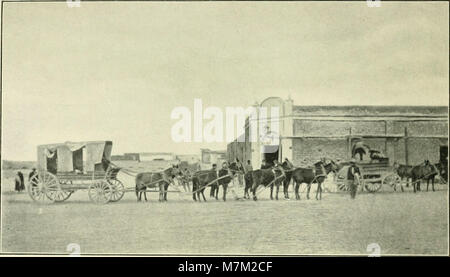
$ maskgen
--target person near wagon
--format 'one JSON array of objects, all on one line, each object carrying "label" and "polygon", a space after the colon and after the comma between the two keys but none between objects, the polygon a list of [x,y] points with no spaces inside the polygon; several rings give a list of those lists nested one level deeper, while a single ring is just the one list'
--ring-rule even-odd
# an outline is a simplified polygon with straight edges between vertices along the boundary
[{"label": "person near wagon", "polygon": [[185,189],[185,191],[187,187],[187,191],[190,192],[190,188],[189,184],[191,177],[192,177],[190,172],[188,168],[185,168],[183,172],[182,171],[182,176],[183,186]]},{"label": "person near wagon", "polygon": [[247,160],[247,164],[244,168],[244,172],[247,173],[253,171],[253,168],[250,160]]},{"label": "person near wagon", "polygon": [[[231,192],[235,200],[241,200],[241,199],[236,191],[236,185],[237,185],[239,181],[238,180],[238,175],[240,174],[234,174],[234,175],[231,181],[228,185],[228,188]],[[222,166],[222,168],[228,170],[228,163],[225,161]]]},{"label": "person near wagon", "polygon": [[15,178],[15,191],[19,192],[23,190],[24,190],[24,179],[23,174],[19,171],[18,171]]},{"label": "person near wagon", "polygon": [[347,178],[348,183],[351,197],[353,199],[355,199],[358,185],[360,185],[360,171],[357,165],[356,164],[356,159],[352,158],[350,162],[350,165],[348,169]]},{"label": "person near wagon", "polygon": [[36,175],[37,175],[37,173],[36,168],[32,168],[32,170],[29,174],[28,176],[28,180],[29,182],[36,176],[36,180],[38,177]]},{"label": "person near wagon", "polygon": [[[218,173],[217,164],[212,164],[212,166],[211,171],[212,171],[216,172],[216,176],[218,176]],[[215,191],[215,187],[213,186],[211,186],[210,193],[210,197],[213,198],[214,198]]]},{"label": "person near wagon", "polygon": [[[239,182],[239,186],[243,186],[243,175],[238,173],[237,175],[236,173]],[[242,169],[244,168],[242,164],[238,158],[236,158],[236,162],[238,169]]]}]

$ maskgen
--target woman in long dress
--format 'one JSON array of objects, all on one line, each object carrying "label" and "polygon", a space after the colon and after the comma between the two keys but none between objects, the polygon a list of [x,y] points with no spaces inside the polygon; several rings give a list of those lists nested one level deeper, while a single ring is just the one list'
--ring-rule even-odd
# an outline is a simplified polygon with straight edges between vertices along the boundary
[{"label": "woman in long dress", "polygon": [[21,188],[21,183],[19,173],[17,173],[15,177],[15,190],[16,192],[20,192]]}]

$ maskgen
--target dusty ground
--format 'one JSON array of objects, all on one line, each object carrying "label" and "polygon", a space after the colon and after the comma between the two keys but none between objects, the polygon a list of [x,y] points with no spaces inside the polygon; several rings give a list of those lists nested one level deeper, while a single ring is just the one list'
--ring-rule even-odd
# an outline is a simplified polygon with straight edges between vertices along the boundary
[{"label": "dusty ground", "polygon": [[[100,206],[90,203],[86,191],[77,191],[67,202],[59,204],[41,205],[33,203],[26,193],[17,194],[13,191],[12,181],[8,178],[2,183],[2,252],[40,252],[68,254],[66,248],[69,243],[79,243],[82,253],[143,253],[166,254],[174,253],[193,254],[355,254],[368,255],[367,246],[371,243],[379,243],[382,254],[448,254],[448,217],[447,186],[437,185],[438,192],[423,192],[415,194],[409,190],[404,193],[394,193],[389,187],[376,194],[360,194],[354,202],[344,193],[325,193],[322,201],[310,200],[292,201],[269,201],[268,189],[260,195],[260,201],[229,201],[225,202],[207,199],[208,203],[194,203],[188,195],[170,194],[168,203],[157,203],[157,193],[149,194],[150,202],[137,204],[134,193],[129,193],[119,202]],[[127,185],[131,180],[124,180]]]}]

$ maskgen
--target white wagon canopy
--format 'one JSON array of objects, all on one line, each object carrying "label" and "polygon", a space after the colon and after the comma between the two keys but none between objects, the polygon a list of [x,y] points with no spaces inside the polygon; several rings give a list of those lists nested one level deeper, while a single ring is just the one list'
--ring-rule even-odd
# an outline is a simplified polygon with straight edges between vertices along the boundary
[{"label": "white wagon canopy", "polygon": [[38,171],[32,178],[28,189],[30,197],[35,201],[40,202],[62,202],[66,200],[77,190],[84,189],[88,189],[89,198],[96,203],[101,203],[114,202],[119,200],[123,197],[124,191],[123,185],[116,177],[120,168],[116,167],[110,162],[112,147],[112,141],[87,141],[85,142],[69,142],[53,144],[39,145],[37,148],[37,163]]},{"label": "white wagon canopy", "polygon": [[41,145],[37,147],[37,159],[38,169],[46,171],[55,174],[59,172],[73,172],[77,171],[85,173],[96,171],[106,171],[110,160],[112,148],[112,141],[90,141],[88,142],[69,142],[54,144]]}]

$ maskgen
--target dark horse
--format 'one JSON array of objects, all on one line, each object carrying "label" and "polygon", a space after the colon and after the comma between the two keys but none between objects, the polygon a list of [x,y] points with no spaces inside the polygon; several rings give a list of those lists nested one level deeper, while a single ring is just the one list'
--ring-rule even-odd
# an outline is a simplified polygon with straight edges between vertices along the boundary
[{"label": "dark horse", "polygon": [[244,187],[244,199],[249,199],[250,197],[249,192],[252,188],[253,184],[252,172],[254,171],[249,171],[244,174],[245,189]]},{"label": "dark horse", "polygon": [[[290,183],[292,179],[293,171],[296,169],[292,167],[287,163],[283,161],[282,166],[285,170],[285,174],[286,176],[283,180],[283,187],[284,197],[285,199],[289,199],[288,188]],[[278,190],[277,188],[277,192],[278,194]]]},{"label": "dark horse", "polygon": [[448,168],[447,163],[441,161],[440,163],[436,163],[435,166],[437,169],[441,178],[441,181],[448,183]]},{"label": "dark horse", "polygon": [[412,179],[412,170],[413,166],[409,165],[405,165],[395,162],[394,165],[396,172],[403,181],[404,177],[406,180],[406,187],[410,186],[409,185],[409,179]]},{"label": "dark horse", "polygon": [[414,166],[411,171],[412,183],[414,190],[414,192],[422,190],[420,189],[421,181],[426,179],[427,183],[427,192],[429,187],[429,182],[431,179],[432,185],[432,190],[435,191],[434,186],[434,180],[435,176],[439,173],[438,169],[427,160],[425,160],[424,163]]},{"label": "dark horse", "polygon": [[[192,179],[193,186],[192,190],[193,194],[193,200],[197,201],[197,196],[199,201],[201,201],[200,195],[202,195],[204,200],[205,201],[206,201],[205,194],[204,196],[204,191],[207,185],[212,182],[216,180],[217,180],[217,173],[215,170],[211,169],[209,170],[201,170],[194,173]],[[215,186],[219,186],[215,183],[211,184],[211,185]],[[211,189],[215,191],[215,188],[211,187]]]},{"label": "dark horse", "polygon": [[278,190],[281,183],[285,176],[284,170],[282,166],[266,169],[259,169],[251,171],[252,179],[253,183],[252,186],[253,200],[257,201],[256,192],[257,188],[261,185],[267,187],[269,184],[271,188],[271,198],[273,201],[273,189],[274,183],[277,187],[277,196],[278,194]]},{"label": "dark horse", "polygon": [[[292,173],[292,177],[294,182],[296,199],[300,200],[299,188],[302,183],[307,183],[307,199],[309,199],[310,188],[312,183],[317,183],[318,187],[316,193],[316,198],[317,200],[321,199],[322,189],[322,184],[327,176],[322,175],[317,175],[313,168],[296,168]],[[338,165],[332,160],[328,164],[324,165],[326,175],[327,175],[332,171],[336,173],[338,169]]]},{"label": "dark horse", "polygon": [[[278,201],[279,186],[282,182],[283,183],[283,187],[285,199],[289,199],[288,192],[288,187],[292,178],[293,167],[292,169],[287,162],[283,162],[281,165],[284,171],[285,177],[283,178],[279,178],[282,180],[278,181],[278,180],[271,185],[271,199],[273,199],[273,185],[276,185],[276,195],[275,197]],[[252,188],[253,184],[253,171],[250,171],[245,173],[244,177],[245,185],[244,198],[249,199],[250,197],[249,192]],[[278,176],[280,176],[279,173]]]},{"label": "dark horse", "polygon": [[178,166],[174,166],[164,170],[165,171],[153,173],[153,172],[138,173],[135,180],[136,186],[136,193],[137,201],[141,201],[142,193],[144,193],[145,202],[146,200],[147,202],[146,191],[147,188],[159,188],[159,201],[167,201],[167,192],[169,184],[172,183],[173,185],[173,178],[178,175],[180,171]]},{"label": "dark horse", "polygon": [[[243,168],[238,164],[235,161],[228,166],[228,168],[223,168],[219,170],[219,176],[218,184],[215,196],[215,197],[217,201],[218,197],[219,187],[222,186],[223,190],[223,201],[227,201],[226,200],[227,189],[229,184],[237,174],[244,174]],[[227,175],[229,176],[227,177],[223,177]]]}]

